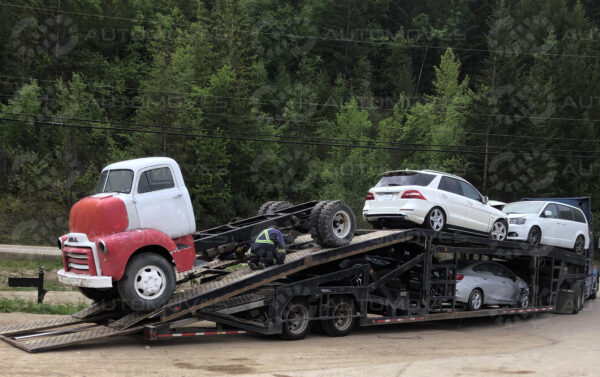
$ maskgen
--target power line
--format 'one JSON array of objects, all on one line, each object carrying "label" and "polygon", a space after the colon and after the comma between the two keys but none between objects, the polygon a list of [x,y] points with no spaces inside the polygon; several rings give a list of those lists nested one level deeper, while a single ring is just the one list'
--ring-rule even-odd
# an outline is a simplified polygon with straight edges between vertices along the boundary
[{"label": "power line", "polygon": [[[95,126],[76,124],[69,124],[61,122],[54,122],[34,120],[29,120],[1,117],[0,120],[7,121],[13,121],[28,124],[32,123],[36,124],[70,128],[91,129],[97,129],[107,131],[115,131],[131,133],[135,132],[153,134],[180,136],[184,136],[196,138],[205,138],[256,142],[286,144],[336,147],[350,149],[355,148],[375,150],[390,150],[420,152],[451,153],[466,154],[485,155],[486,152],[461,150],[429,149],[410,147],[395,147],[368,145],[363,145],[336,143],[312,142],[291,140],[279,139],[275,140],[252,137],[242,137],[222,135],[212,135],[189,133],[166,131],[156,131],[140,129],[133,129]],[[544,154],[548,157],[573,158],[590,158],[590,155],[554,155]],[[504,154],[511,150],[506,151],[488,151],[487,154],[493,155]],[[562,152],[582,152],[580,151],[569,151],[563,150]],[[369,140],[361,142],[369,144]],[[537,152],[535,149],[530,152]]]},{"label": "power line", "polygon": [[[436,46],[394,42],[376,41],[366,41],[353,39],[335,38],[325,37],[317,35],[300,35],[288,33],[268,32],[242,29],[207,27],[203,26],[202,29],[206,31],[239,32],[249,34],[259,34],[283,37],[303,39],[309,39],[332,42],[352,43],[383,46],[392,46],[408,48],[431,49],[444,50],[450,48],[456,51],[496,54],[521,55],[539,56],[584,58],[595,59],[600,58],[600,55],[576,54],[565,54],[542,52],[512,51],[508,50],[495,50],[479,48],[471,48],[451,46]],[[102,15],[100,14],[66,11],[56,9],[12,4],[10,3],[0,3],[0,5],[12,7],[53,12],[64,14],[68,14],[127,21],[155,24],[160,24],[159,22],[150,20],[139,20],[128,18]],[[189,25],[183,24],[172,24],[175,26],[186,27]]]}]

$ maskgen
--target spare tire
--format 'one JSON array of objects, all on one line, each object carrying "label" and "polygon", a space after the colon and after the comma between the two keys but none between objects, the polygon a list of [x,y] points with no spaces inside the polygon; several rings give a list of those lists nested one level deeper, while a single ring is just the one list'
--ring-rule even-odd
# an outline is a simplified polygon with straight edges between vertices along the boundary
[{"label": "spare tire", "polygon": [[327,202],[322,208],[319,214],[318,231],[320,240],[315,240],[319,245],[327,247],[337,247],[347,245],[353,238],[355,231],[356,224],[355,217],[351,209],[340,200]]},{"label": "spare tire", "polygon": [[258,216],[266,214],[269,207],[275,203],[277,202],[275,201],[269,201],[262,204],[257,213]]}]

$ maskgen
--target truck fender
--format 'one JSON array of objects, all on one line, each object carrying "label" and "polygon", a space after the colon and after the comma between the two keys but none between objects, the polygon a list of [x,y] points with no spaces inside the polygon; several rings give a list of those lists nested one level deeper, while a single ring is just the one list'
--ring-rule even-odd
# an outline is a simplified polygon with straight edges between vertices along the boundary
[{"label": "truck fender", "polygon": [[[168,235],[160,231],[153,229],[137,229],[117,233],[96,239],[98,253],[103,275],[112,277],[113,281],[119,281],[123,276],[126,266],[132,255],[142,249],[155,248],[161,254],[165,256],[169,255],[172,262],[174,262],[179,272],[185,271],[192,268],[195,256],[194,248],[187,248],[179,251],[177,245]],[[101,241],[105,244],[105,252],[98,246]]]}]

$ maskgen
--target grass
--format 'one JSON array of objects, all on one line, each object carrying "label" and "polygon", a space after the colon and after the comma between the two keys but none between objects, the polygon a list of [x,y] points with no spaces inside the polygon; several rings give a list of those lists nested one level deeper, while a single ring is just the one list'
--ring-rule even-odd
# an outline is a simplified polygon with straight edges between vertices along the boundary
[{"label": "grass", "polygon": [[9,272],[37,271],[40,266],[44,267],[44,271],[60,270],[63,266],[62,260],[59,256],[54,260],[39,260],[23,258],[13,259],[0,259],[0,269]]},{"label": "grass", "polygon": [[47,314],[70,315],[80,311],[86,308],[89,304],[83,303],[75,304],[71,303],[59,304],[38,303],[34,301],[28,301],[18,298],[0,298],[0,313],[19,312],[41,314]]}]

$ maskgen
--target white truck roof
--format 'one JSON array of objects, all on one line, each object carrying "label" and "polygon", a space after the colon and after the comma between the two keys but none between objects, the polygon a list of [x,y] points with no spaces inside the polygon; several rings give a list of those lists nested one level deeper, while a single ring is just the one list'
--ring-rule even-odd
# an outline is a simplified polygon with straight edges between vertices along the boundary
[{"label": "white truck roof", "polygon": [[131,169],[135,171],[144,168],[157,165],[163,165],[178,166],[177,162],[171,158],[165,157],[149,157],[145,158],[141,158],[117,162],[107,166],[102,170],[127,169]]}]

